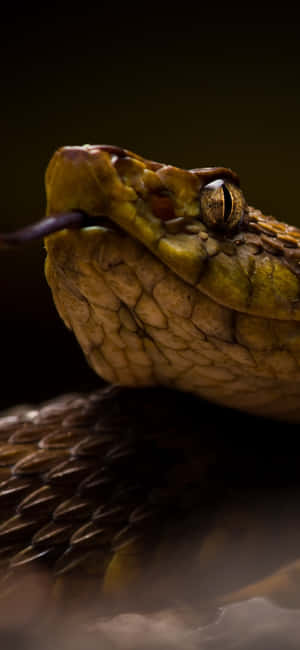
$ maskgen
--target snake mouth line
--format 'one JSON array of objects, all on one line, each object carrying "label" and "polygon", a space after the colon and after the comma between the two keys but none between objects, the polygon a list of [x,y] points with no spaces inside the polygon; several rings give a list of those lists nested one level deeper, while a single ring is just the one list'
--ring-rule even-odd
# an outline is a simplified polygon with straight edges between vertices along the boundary
[{"label": "snake mouth line", "polygon": [[81,225],[77,226],[81,229],[95,227],[99,227],[122,233],[125,231],[115,223],[107,216],[103,215],[96,216],[91,216],[82,212],[82,220]]}]

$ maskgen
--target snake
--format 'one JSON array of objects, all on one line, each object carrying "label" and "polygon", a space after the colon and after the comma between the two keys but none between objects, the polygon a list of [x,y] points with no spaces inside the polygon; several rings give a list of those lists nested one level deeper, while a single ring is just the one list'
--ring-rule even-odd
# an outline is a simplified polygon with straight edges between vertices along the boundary
[{"label": "snake", "polygon": [[[288,554],[274,560],[271,553],[263,569],[247,568],[249,520],[256,544],[255,520],[263,521],[258,490],[252,489],[254,465],[257,486],[273,486],[272,500],[285,510],[278,470],[282,457],[282,426],[288,432],[300,418],[300,230],[248,205],[236,173],[225,167],[185,169],[152,161],[120,147],[111,145],[61,146],[52,157],[46,171],[47,217],[17,233],[0,234],[0,246],[11,245],[44,235],[46,252],[45,272],[59,316],[76,337],[89,365],[105,381],[105,386],[88,394],[70,393],[33,407],[20,406],[0,417],[0,594],[9,594],[24,571],[44,567],[51,572],[55,596],[64,602],[94,598],[103,593],[112,599],[128,592],[128,584],[139,600],[142,587],[154,583],[156,599],[169,598],[175,567],[190,535],[197,541],[197,571],[189,555],[180,574],[186,575],[185,590],[201,583],[207,599],[267,594],[288,606],[298,604],[300,592],[292,586],[298,571],[299,530],[295,527]],[[242,575],[227,577],[223,588],[211,576],[225,570],[220,547],[233,545],[234,531],[247,538]],[[261,429],[271,422],[273,451],[257,453]],[[298,488],[297,459],[292,460],[289,472]],[[166,598],[161,578],[161,567],[168,573]],[[247,441],[246,428],[250,424],[252,439]],[[235,454],[227,441],[230,437],[234,442]]]}]

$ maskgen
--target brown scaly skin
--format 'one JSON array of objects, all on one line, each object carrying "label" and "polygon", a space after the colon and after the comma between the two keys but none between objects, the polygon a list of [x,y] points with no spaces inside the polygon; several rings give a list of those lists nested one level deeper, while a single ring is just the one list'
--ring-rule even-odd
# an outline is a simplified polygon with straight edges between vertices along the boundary
[{"label": "brown scaly skin", "polygon": [[[77,209],[95,218],[95,227],[62,231],[47,238],[46,273],[58,311],[77,337],[90,364],[106,381],[131,386],[162,384],[196,394],[223,405],[277,418],[299,419],[300,375],[300,325],[299,288],[300,232],[247,206],[234,173],[223,168],[186,171],[149,161],[117,147],[64,147],[54,155],[47,172],[48,215]],[[81,598],[83,585],[86,598],[95,597],[102,584],[106,593],[140,573],[141,566],[160,565],[164,550],[154,557],[164,538],[169,556],[170,529],[178,542],[201,521],[197,579],[206,586],[205,599],[221,600],[268,594],[284,605],[298,605],[299,593],[297,579],[299,531],[293,529],[294,545],[256,572],[247,575],[249,548],[246,543],[244,568],[236,579],[227,580],[225,588],[210,589],[212,571],[220,571],[220,560],[213,564],[225,537],[229,548],[239,528],[254,530],[252,551],[255,547],[257,496],[255,492],[242,510],[231,495],[249,491],[254,463],[259,475],[256,451],[233,459],[218,434],[215,407],[206,407],[191,395],[160,390],[107,390],[97,395],[64,397],[49,405],[0,421],[2,441],[0,501],[4,519],[0,531],[1,564],[3,571],[2,594],[13,584],[16,572],[39,565],[52,567],[57,591],[66,599],[71,590]],[[218,209],[205,213],[207,186],[221,177],[232,194],[233,213],[223,222]],[[278,486],[278,466],[282,451],[280,446],[271,464],[269,451],[261,466],[259,484]],[[235,416],[225,411],[229,430]],[[285,574],[275,572],[284,562]]]},{"label": "brown scaly skin", "polygon": [[[277,604],[286,607],[300,607],[299,570],[300,531],[298,505],[300,485],[298,459],[293,452],[283,460],[281,423],[263,423],[258,419],[203,403],[195,396],[162,388],[130,389],[109,387],[88,395],[67,395],[35,408],[0,418],[1,459],[0,512],[1,598],[6,599],[25,572],[39,568],[50,569],[53,582],[51,593],[62,607],[80,605],[83,609],[92,603],[117,601],[119,608],[166,608],[181,603],[205,609],[255,595],[271,597]],[[293,438],[293,425],[286,425],[285,439]],[[262,448],[262,435],[272,442]],[[287,479],[291,489],[286,492]]]}]

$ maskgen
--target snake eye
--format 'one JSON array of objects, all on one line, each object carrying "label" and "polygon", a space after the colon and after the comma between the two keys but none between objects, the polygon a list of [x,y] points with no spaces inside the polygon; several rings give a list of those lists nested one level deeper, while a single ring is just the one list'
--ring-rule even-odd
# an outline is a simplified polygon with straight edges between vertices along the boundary
[{"label": "snake eye", "polygon": [[221,179],[218,179],[204,186],[200,195],[200,200],[201,216],[206,225],[210,227],[226,230],[231,230],[237,227],[242,221],[246,206],[246,202],[242,192],[237,186]]}]

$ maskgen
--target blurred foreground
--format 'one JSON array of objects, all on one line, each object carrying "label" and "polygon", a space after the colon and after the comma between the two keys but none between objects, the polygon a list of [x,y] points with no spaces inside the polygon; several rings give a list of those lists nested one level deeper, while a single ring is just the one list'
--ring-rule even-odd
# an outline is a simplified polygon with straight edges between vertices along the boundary
[{"label": "blurred foreground", "polygon": [[[37,408],[19,407],[2,419],[0,508],[3,520],[0,529],[0,648],[4,650],[122,650],[251,650],[284,650],[300,647],[300,494],[299,461],[294,444],[295,425],[256,418],[201,402],[190,395],[162,389],[108,389],[93,394],[65,396]],[[103,477],[110,472],[109,490],[103,493]],[[134,545],[139,531],[146,545]],[[67,458],[61,463],[61,445]],[[107,556],[112,562],[100,564]]]},{"label": "blurred foreground", "polygon": [[0,638],[0,648],[5,650],[64,650],[295,650],[300,646],[300,621],[299,610],[290,610],[278,607],[266,599],[256,598],[232,604],[205,615],[197,610],[197,602],[190,608],[181,607],[156,611],[150,613],[130,611],[103,615],[99,604],[99,617],[95,619],[95,609],[91,618],[88,611],[78,611],[62,616],[45,606],[45,592],[47,592],[47,577],[29,574],[23,586],[26,591],[26,598],[20,593],[9,608],[3,607],[1,613]]}]

